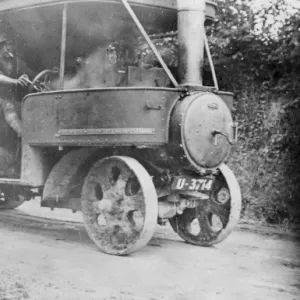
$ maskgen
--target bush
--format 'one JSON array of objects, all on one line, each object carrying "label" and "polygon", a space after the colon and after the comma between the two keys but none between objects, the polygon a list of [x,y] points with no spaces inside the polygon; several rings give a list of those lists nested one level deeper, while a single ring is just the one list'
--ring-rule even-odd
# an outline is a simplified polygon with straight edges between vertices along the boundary
[{"label": "bush", "polygon": [[[300,12],[295,10],[291,15],[292,8],[283,0],[274,0],[272,4],[258,11],[253,10],[252,0],[218,0],[218,20],[206,29],[219,83],[220,89],[234,92],[235,96],[234,115],[239,124],[239,143],[235,147],[229,162],[237,176],[242,188],[244,205],[244,216],[261,219],[274,223],[297,221],[300,217],[300,93]],[[174,69],[178,66],[177,57],[177,42],[176,37],[161,38],[153,36],[154,41],[169,66]],[[146,64],[154,65],[158,63],[147,45],[143,44],[139,49]],[[212,85],[209,65],[205,60],[204,65],[204,85]]]},{"label": "bush", "polygon": [[[240,139],[229,162],[235,172],[242,187],[244,204],[244,215],[265,220],[272,223],[293,222],[299,220],[300,214],[300,124],[300,31],[300,15],[298,11],[291,15],[286,14],[291,8],[282,0],[276,1],[273,5],[255,13],[250,6],[250,1],[218,1],[222,12],[217,23],[210,28],[210,40],[216,68],[220,81],[221,88],[228,89],[235,93],[235,116],[240,125]],[[285,19],[280,18],[276,24],[267,22],[267,19],[278,16],[286,15]],[[277,26],[277,33],[273,28]],[[261,28],[257,30],[259,23]]]}]

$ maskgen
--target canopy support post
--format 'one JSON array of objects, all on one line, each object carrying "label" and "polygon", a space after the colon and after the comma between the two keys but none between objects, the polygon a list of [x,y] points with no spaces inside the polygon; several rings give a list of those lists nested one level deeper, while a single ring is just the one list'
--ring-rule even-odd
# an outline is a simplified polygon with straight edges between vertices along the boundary
[{"label": "canopy support post", "polygon": [[137,26],[150,47],[154,53],[157,59],[168,76],[173,85],[177,88],[180,88],[180,86],[170,70],[164,61],[153,42],[151,40],[149,36],[140,22],[127,0],[121,0],[123,4]]},{"label": "canopy support post", "polygon": [[60,70],[60,87],[63,91],[64,87],[64,82],[65,64],[66,48],[66,44],[67,26],[67,9],[68,5],[66,2],[64,5],[63,3],[62,22],[62,30],[61,43]]},{"label": "canopy support post", "polygon": [[215,89],[218,90],[219,90],[219,88],[216,74],[212,58],[208,42],[207,36],[205,33],[204,37],[205,41],[205,48],[206,52],[209,62],[212,75]]}]

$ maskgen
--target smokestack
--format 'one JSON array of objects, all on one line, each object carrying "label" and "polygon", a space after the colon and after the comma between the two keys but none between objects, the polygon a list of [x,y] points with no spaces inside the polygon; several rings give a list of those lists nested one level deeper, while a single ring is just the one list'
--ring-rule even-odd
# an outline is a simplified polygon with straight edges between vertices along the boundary
[{"label": "smokestack", "polygon": [[179,54],[179,72],[180,84],[185,85],[202,85],[202,72],[204,52],[204,38],[205,4],[205,0],[177,0],[178,14],[178,32]]}]

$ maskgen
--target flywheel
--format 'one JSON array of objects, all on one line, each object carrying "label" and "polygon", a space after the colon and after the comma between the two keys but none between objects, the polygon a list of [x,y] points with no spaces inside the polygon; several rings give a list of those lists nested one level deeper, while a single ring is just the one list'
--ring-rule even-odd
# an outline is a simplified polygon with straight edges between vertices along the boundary
[{"label": "flywheel", "polygon": [[94,164],[86,178],[84,184],[82,191],[82,209],[85,227],[90,237],[102,252],[114,255],[125,255],[138,250],[146,245],[152,237],[157,223],[158,207],[158,203],[156,191],[154,185],[150,176],[143,166],[136,160],[130,157],[118,156],[112,156],[98,161]]}]

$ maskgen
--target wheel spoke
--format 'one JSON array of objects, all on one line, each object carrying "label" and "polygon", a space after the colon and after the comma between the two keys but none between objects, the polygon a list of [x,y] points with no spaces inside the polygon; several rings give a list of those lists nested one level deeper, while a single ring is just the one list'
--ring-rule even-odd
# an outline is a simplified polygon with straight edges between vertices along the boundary
[{"label": "wheel spoke", "polygon": [[210,204],[210,212],[215,215],[219,217],[222,223],[223,227],[223,228],[227,225],[229,217],[230,211],[230,203],[222,204],[216,203],[216,202],[212,200]]},{"label": "wheel spoke", "polygon": [[[99,202],[98,211],[102,211],[100,214],[96,214],[95,211],[93,212],[94,218],[94,227],[98,229],[98,233],[101,233],[102,238],[110,235],[110,242],[112,246],[117,248],[120,242],[124,244],[127,240],[129,241],[136,237],[140,233],[136,228],[135,220],[128,218],[128,214],[121,208],[117,207],[110,209],[101,205],[110,205],[112,201],[105,199]],[[106,225],[102,226],[98,224],[98,218],[100,215],[104,217]]]},{"label": "wheel spoke", "polygon": [[113,201],[120,201],[124,200],[125,194],[125,188],[126,182],[125,182],[122,180],[118,179],[114,184],[113,186],[112,186],[104,192],[104,198],[106,199],[110,199]]},{"label": "wheel spoke", "polygon": [[137,211],[129,211],[127,215],[127,218],[132,229],[133,230],[136,232],[140,229],[141,229],[144,223],[144,217],[141,212]]},{"label": "wheel spoke", "polygon": [[211,221],[209,217],[209,213],[206,211],[202,210],[198,213],[198,217],[197,218],[199,222],[200,228],[200,232],[197,237],[202,240],[207,241],[211,240],[212,239],[216,236],[216,234],[213,230],[211,225]]},{"label": "wheel spoke", "polygon": [[131,196],[125,196],[125,204],[127,208],[127,211],[140,211],[143,215],[145,214],[145,210],[144,197],[141,190],[139,193],[135,195]]}]

